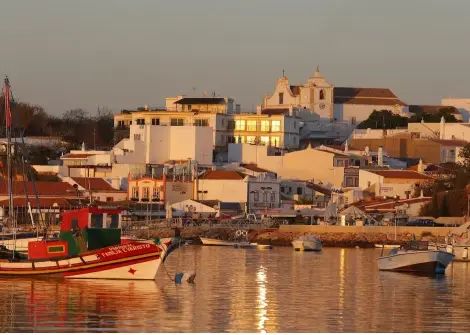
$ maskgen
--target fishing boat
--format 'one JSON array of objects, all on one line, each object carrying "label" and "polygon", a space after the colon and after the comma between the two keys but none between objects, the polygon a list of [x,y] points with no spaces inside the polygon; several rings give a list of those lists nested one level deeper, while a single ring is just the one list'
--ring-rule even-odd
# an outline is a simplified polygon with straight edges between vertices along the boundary
[{"label": "fishing boat", "polygon": [[396,271],[422,273],[437,274],[444,274],[447,266],[452,262],[454,255],[448,252],[440,250],[430,250],[426,241],[413,241],[400,248],[392,249],[388,256],[382,256],[378,258],[378,264],[379,270],[388,271]]},{"label": "fishing boat", "polygon": [[94,207],[89,207],[81,209],[66,211],[63,215],[59,237],[55,239],[42,240],[29,242],[27,259],[11,258],[0,260],[0,276],[29,277],[52,277],[100,279],[155,279],[158,268],[171,251],[179,245],[175,239],[166,239],[157,244],[150,241],[143,242],[130,240],[121,241],[121,229],[119,219],[119,210],[102,209]]},{"label": "fishing boat", "polygon": [[320,239],[314,235],[310,234],[306,234],[308,235],[303,235],[296,239],[291,242],[292,245],[295,251],[321,251],[322,249],[322,243]]}]

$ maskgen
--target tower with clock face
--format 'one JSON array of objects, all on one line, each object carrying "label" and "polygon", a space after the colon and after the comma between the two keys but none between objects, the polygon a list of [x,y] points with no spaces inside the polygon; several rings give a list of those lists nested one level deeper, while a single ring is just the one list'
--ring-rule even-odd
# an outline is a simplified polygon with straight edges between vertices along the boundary
[{"label": "tower with clock face", "polygon": [[324,77],[320,72],[318,65],[316,70],[310,77],[305,85],[309,92],[308,97],[308,101],[307,103],[311,111],[312,111],[318,115],[322,118],[329,119],[333,119],[333,110],[334,106],[333,95],[333,87]]}]

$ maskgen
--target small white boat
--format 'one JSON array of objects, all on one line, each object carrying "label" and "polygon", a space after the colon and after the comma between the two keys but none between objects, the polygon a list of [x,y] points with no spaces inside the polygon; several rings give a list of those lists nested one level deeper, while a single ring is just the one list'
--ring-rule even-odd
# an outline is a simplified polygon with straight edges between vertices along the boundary
[{"label": "small white boat", "polygon": [[389,255],[380,257],[378,259],[378,264],[379,270],[388,271],[417,272],[415,273],[444,274],[447,266],[452,262],[454,255],[448,252],[440,250],[429,250],[427,244],[428,243],[419,243],[413,242],[406,246],[399,249],[392,249]]},{"label": "small white boat", "polygon": [[233,246],[238,242],[227,241],[218,239],[214,239],[210,238],[200,237],[200,239],[203,245],[208,246]]},{"label": "small white boat", "polygon": [[294,250],[299,251],[321,251],[322,249],[322,244],[320,239],[313,235],[304,235],[296,239],[291,242],[294,249]]},{"label": "small white boat", "polygon": [[470,242],[469,244],[465,244],[461,245],[457,244],[449,244],[447,247],[447,251],[454,254],[454,261],[465,262],[470,262],[470,251],[469,253],[470,247]]},{"label": "small white boat", "polygon": [[386,249],[393,249],[400,248],[400,245],[398,244],[374,244],[375,248]]}]

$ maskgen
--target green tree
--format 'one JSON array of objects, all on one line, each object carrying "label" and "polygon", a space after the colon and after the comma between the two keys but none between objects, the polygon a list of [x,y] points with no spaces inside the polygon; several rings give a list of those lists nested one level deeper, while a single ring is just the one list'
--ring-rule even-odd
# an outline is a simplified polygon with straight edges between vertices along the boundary
[{"label": "green tree", "polygon": [[360,129],[365,129],[369,128],[374,129],[393,129],[401,127],[406,127],[408,123],[408,118],[393,113],[389,110],[381,110],[379,111],[375,110],[369,115],[370,116],[356,127]]}]

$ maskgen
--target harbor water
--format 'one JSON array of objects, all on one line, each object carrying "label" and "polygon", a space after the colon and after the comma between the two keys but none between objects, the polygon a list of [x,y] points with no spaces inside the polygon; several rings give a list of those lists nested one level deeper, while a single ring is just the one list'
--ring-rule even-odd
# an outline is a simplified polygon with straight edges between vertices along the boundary
[{"label": "harbor water", "polygon": [[[290,247],[280,247],[269,250],[247,250],[228,247],[206,247],[193,245],[181,248],[169,256],[156,281],[64,280],[0,279],[0,332],[262,332],[455,332],[470,331],[470,264],[454,263],[449,266],[445,276],[433,277],[378,271],[376,259],[380,254],[380,250],[327,248],[319,253],[296,252]],[[173,280],[176,272],[194,270],[197,274],[195,284],[176,285]]]}]

